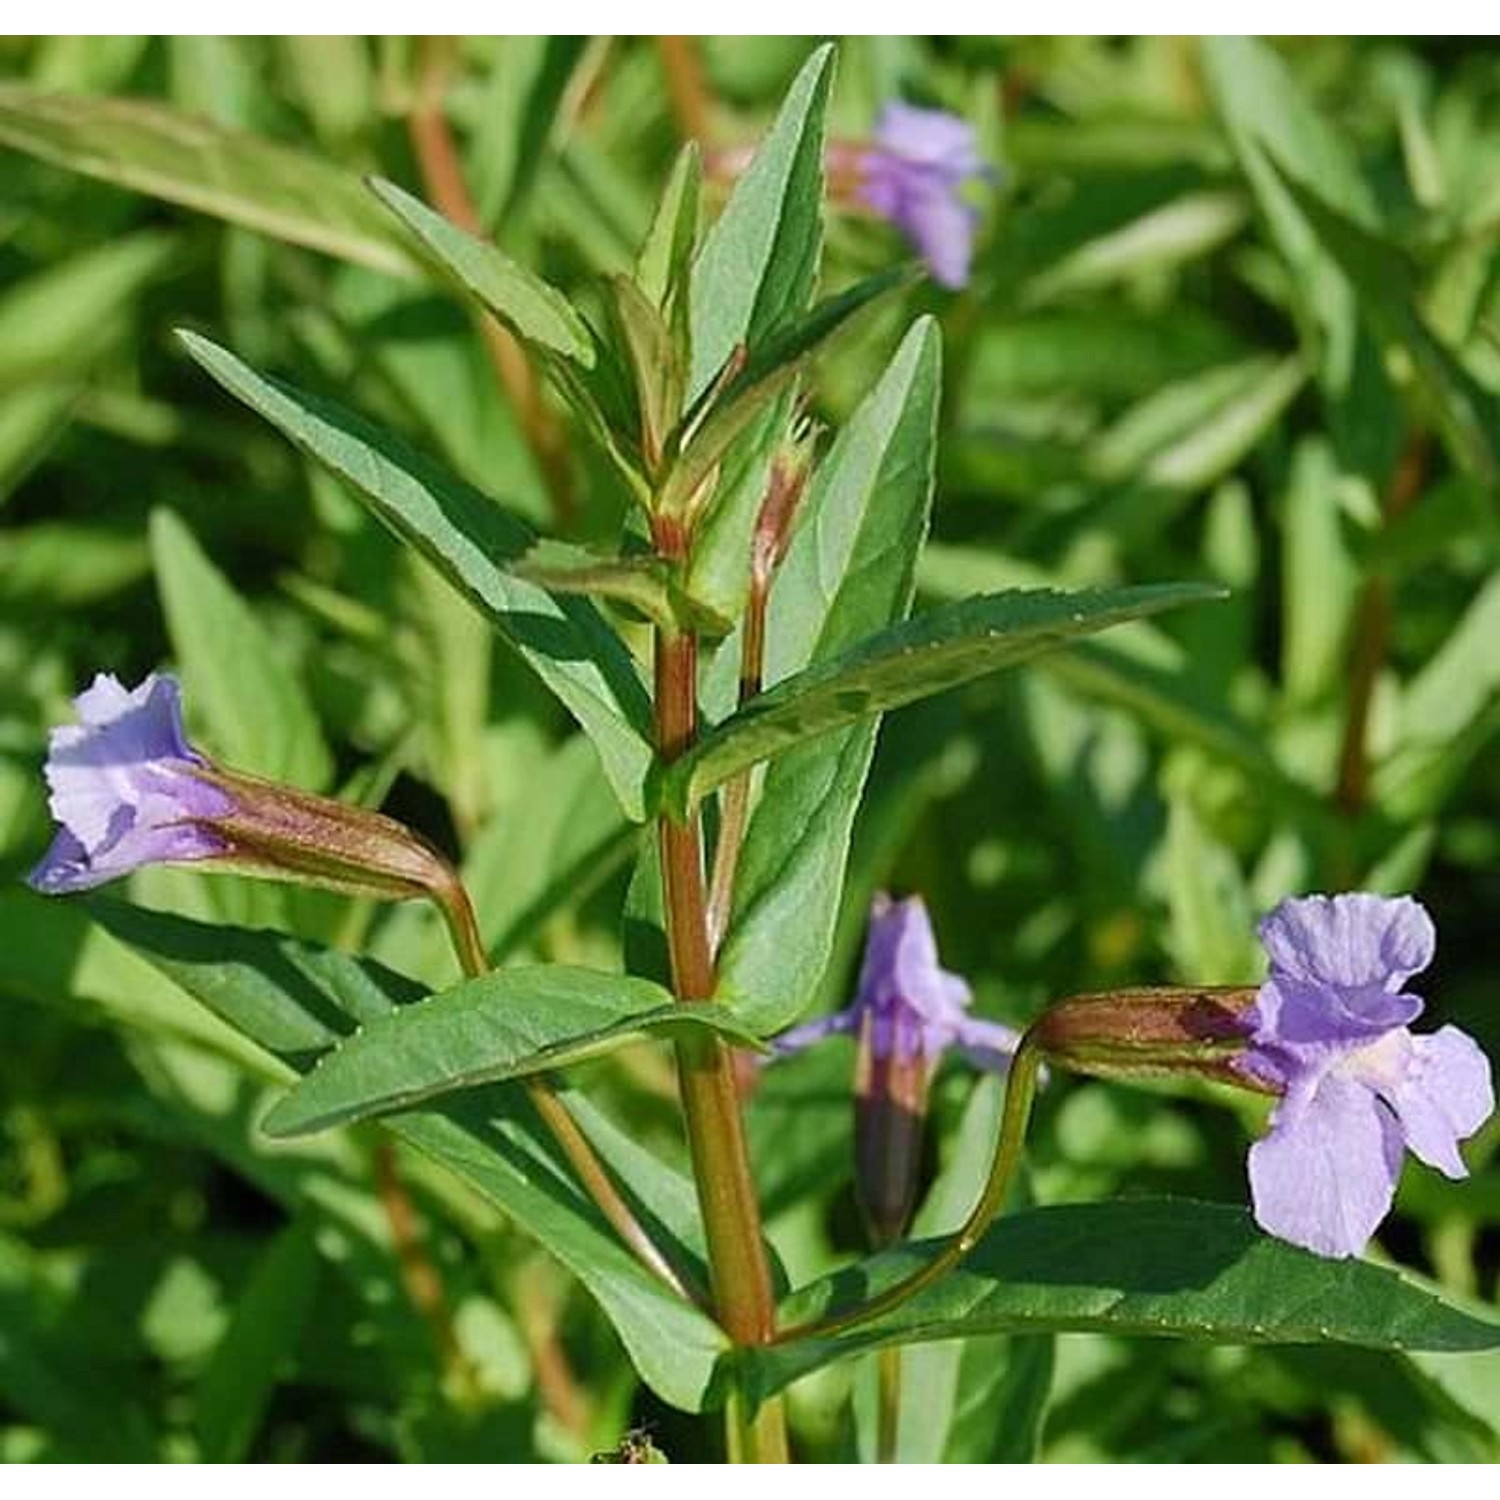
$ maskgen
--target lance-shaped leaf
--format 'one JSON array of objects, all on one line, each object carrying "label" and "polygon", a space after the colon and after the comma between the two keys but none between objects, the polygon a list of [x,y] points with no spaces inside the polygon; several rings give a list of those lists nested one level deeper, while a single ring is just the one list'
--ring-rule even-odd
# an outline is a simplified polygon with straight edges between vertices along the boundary
[{"label": "lance-shaped leaf", "polygon": [[[1052,1207],[1023,1212],[997,1222],[959,1268],[891,1312],[842,1334],[791,1341],[745,1355],[744,1372],[761,1398],[844,1355],[883,1346],[990,1334],[1088,1330],[1223,1343],[1350,1344],[1386,1350],[1500,1351],[1500,1322],[1478,1317],[1444,1300],[1439,1292],[1402,1273],[1357,1260],[1330,1261],[1261,1234],[1243,1209],[1199,1202],[1146,1200]],[[926,1240],[877,1255],[798,1292],[783,1309],[779,1325],[785,1329],[874,1295],[934,1256],[939,1242]]]},{"label": "lance-shaped leaf", "polygon": [[[544,1244],[590,1290],[614,1325],[643,1378],[668,1402],[688,1410],[700,1409],[708,1397],[714,1362],[727,1346],[722,1334],[704,1314],[684,1302],[633,1258],[581,1193],[520,1090],[503,1088],[437,1102],[430,1109],[386,1121],[389,1132],[455,1173]],[[89,911],[115,936],[138,950],[170,979],[233,1027],[301,1072],[359,1024],[370,1026],[397,1007],[419,1000],[422,990],[388,968],[271,933],[205,924],[90,898]],[[630,1164],[602,1138],[595,1143],[628,1188],[635,1184]],[[673,1259],[694,1265],[692,1247],[671,1240]],[[673,1177],[672,1201],[691,1193],[691,1186]],[[661,1180],[671,1169],[653,1162],[653,1176]]]},{"label": "lance-shaped leaf", "polygon": [[1070,644],[1075,638],[1175,607],[1225,597],[1224,589],[1207,584],[1166,584],[1102,591],[1012,590],[944,606],[882,632],[834,660],[807,669],[756,698],[705,737],[667,770],[663,788],[667,805],[680,814],[715,787],[741,771],[858,720],[946,690],[983,675]]},{"label": "lance-shaped leaf", "polygon": [[[811,480],[802,504],[803,518],[774,584],[767,621],[766,682],[775,685],[816,661],[829,660],[907,613],[916,559],[927,529],[933,473],[941,358],[938,330],[924,318],[909,331],[876,386],[854,412]],[[767,1034],[787,1024],[807,1008],[828,963],[855,813],[873,754],[877,719],[865,719],[835,735],[805,745],[770,766],[746,836],[727,937],[719,955],[720,993]]]},{"label": "lance-shaped leaf", "polygon": [[1400,251],[1327,203],[1313,188],[1284,171],[1282,180],[1326,250],[1357,290],[1359,311],[1382,338],[1405,349],[1456,460],[1490,490],[1500,483],[1500,402],[1475,379],[1426,322],[1417,305],[1415,271]]},{"label": "lance-shaped leaf", "polygon": [[530,548],[534,536],[492,499],[435,466],[398,439],[334,404],[262,375],[230,353],[195,334],[181,334],[188,351],[219,383],[282,431],[293,442],[352,486],[396,533],[416,547],[491,619],[499,631],[526,659],[575,716],[595,745],[626,814],[638,819],[644,816],[644,784],[651,764],[649,700],[636,667],[622,643],[586,599],[557,598],[505,566]]},{"label": "lance-shaped leaf", "polygon": [[469,233],[388,180],[370,178],[370,190],[403,223],[441,270],[522,338],[591,368],[594,361],[594,345],[587,326],[559,291],[502,253],[497,247]]},{"label": "lance-shaped leaf", "polygon": [[397,275],[417,276],[421,268],[400,235],[371,201],[358,178],[323,159],[153,103],[131,99],[64,96],[7,83],[0,86],[0,143],[71,170],[199,211],[277,238]]},{"label": "lance-shaped leaf", "polygon": [[697,236],[702,177],[701,153],[696,142],[690,142],[679,152],[650,229],[637,257],[635,280],[641,291],[657,309],[675,321],[686,312],[686,298],[678,295],[679,289],[686,290],[691,270],[690,258]]},{"label": "lance-shaped leaf", "polygon": [[738,346],[756,347],[764,337],[805,309],[812,292],[821,244],[824,116],[832,74],[833,48],[824,45],[807,60],[790,89],[773,126],[708,235],[691,276],[691,401],[706,390]]},{"label": "lance-shaped leaf", "polygon": [[367,1025],[324,1057],[269,1114],[262,1127],[272,1136],[294,1136],[413,1106],[451,1092],[563,1068],[653,1036],[697,1028],[717,1032],[744,1046],[758,1044],[728,1010],[710,1003],[683,1005],[651,981],[560,965],[511,968],[472,980]]}]

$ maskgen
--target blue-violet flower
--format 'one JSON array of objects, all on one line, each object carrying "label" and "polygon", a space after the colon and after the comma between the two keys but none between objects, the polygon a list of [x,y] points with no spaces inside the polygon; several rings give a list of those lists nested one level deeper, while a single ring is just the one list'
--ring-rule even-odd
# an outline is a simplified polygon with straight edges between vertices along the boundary
[{"label": "blue-violet flower", "polygon": [[897,1240],[909,1225],[922,1175],[922,1139],[931,1080],[945,1051],[956,1046],[977,1066],[1005,1070],[1020,1042],[1018,1034],[1005,1025],[969,1017],[970,990],[961,978],[939,966],[934,935],[925,904],[916,896],[899,902],[879,894],[873,904],[864,959],[854,1002],[845,1010],[794,1029],[773,1044],[777,1055],[787,1055],[833,1034],[852,1034],[858,1043],[855,1077],[855,1163],[858,1194],[872,1241],[879,1246]]},{"label": "blue-violet flower", "polygon": [[47,853],[29,875],[29,884],[47,895],[87,890],[147,865],[210,862],[215,866],[389,899],[425,896],[452,903],[458,882],[446,860],[410,829],[384,815],[217,766],[189,744],[183,729],[179,687],[173,677],[152,675],[132,691],[103,673],[73,702],[80,722],[52,730],[45,772],[58,830]]},{"label": "blue-violet flower", "polygon": [[940,967],[931,920],[920,896],[897,901],[882,893],[874,899],[861,972],[854,1001],[845,1009],[794,1028],[772,1043],[776,1055],[790,1055],[830,1035],[868,1035],[872,1052],[876,1058],[922,1059],[930,1073],[950,1047],[958,1047],[974,1066],[1004,1071],[1019,1044],[1019,1033],[1002,1023],[979,1020],[967,1014],[972,994],[963,978]]},{"label": "blue-violet flower", "polygon": [[190,862],[223,854],[226,841],[201,820],[231,811],[229,794],[201,777],[208,764],[187,742],[182,725],[178,683],[170,677],[153,675],[128,692],[114,676],[102,674],[73,702],[80,723],[51,730],[46,770],[51,811],[59,827],[50,849],[28,878],[35,889],[50,894],[82,891],[124,875],[145,864]]},{"label": "blue-violet flower", "polygon": [[952,290],[967,284],[978,212],[962,195],[969,184],[991,176],[979,154],[974,129],[967,121],[948,112],[892,102],[885,106],[876,126],[872,145],[859,153],[854,164],[859,180],[854,193],[864,206],[897,226],[923,257],[935,281]]},{"label": "blue-violet flower", "polygon": [[1360,1254],[1392,1204],[1405,1149],[1453,1179],[1468,1175],[1457,1146],[1488,1119],[1495,1105],[1489,1062],[1470,1036],[1453,1026],[1416,1036],[1407,1027],[1423,1010],[1423,1000],[1405,989],[1409,979],[1429,966],[1435,950],[1434,926],[1426,910],[1411,897],[1348,894],[1284,900],[1259,926],[1271,969],[1246,1020],[1250,1043],[1235,1065],[1251,1082],[1281,1093],[1267,1136],[1250,1149],[1249,1172],[1255,1218],[1271,1234],[1332,1258]]}]

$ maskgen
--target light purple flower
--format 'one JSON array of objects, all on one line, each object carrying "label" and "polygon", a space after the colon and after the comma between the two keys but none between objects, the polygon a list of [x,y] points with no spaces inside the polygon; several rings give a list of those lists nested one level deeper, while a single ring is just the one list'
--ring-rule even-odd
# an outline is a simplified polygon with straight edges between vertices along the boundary
[{"label": "light purple flower", "polygon": [[902,1063],[921,1058],[934,1070],[947,1049],[957,1046],[974,1066],[1004,1071],[1019,1044],[1019,1033],[1004,1024],[976,1019],[967,1014],[972,994],[963,979],[939,966],[934,934],[924,902],[918,896],[896,901],[881,893],[873,903],[865,953],[855,999],[847,1009],[792,1029],[773,1042],[775,1055],[790,1055],[832,1034],[868,1035],[871,1054],[878,1062],[893,1058]]},{"label": "light purple flower", "polygon": [[198,775],[208,764],[188,743],[183,730],[178,685],[172,677],[152,675],[130,692],[113,676],[102,673],[73,703],[80,723],[52,730],[45,772],[50,791],[49,806],[60,827],[49,850],[27,879],[34,888],[49,895],[85,890],[124,875],[147,863],[195,861],[224,853],[225,840],[198,820],[229,813],[231,797]]},{"label": "light purple flower", "polygon": [[874,131],[874,144],[859,155],[857,197],[867,208],[896,225],[923,256],[935,281],[946,288],[959,289],[967,283],[978,212],[962,196],[969,183],[990,177],[990,171],[979,155],[974,129],[963,119],[950,113],[893,102],[886,105]]},{"label": "light purple flower", "polygon": [[468,922],[467,898],[449,862],[413,830],[382,814],[217,765],[190,746],[183,731],[178,684],[169,676],[150,676],[134,691],[101,674],[74,702],[80,723],[52,731],[46,768],[52,811],[60,826],[51,848],[28,877],[32,887],[48,895],[87,890],[148,864],[206,862],[214,869],[295,881],[379,899],[433,898],[460,921]]},{"label": "light purple flower", "polygon": [[1407,982],[1431,963],[1436,939],[1430,916],[1415,899],[1350,894],[1285,900],[1259,926],[1271,969],[1246,1020],[1251,1028],[1249,1048],[1236,1065],[1249,1077],[1282,1093],[1267,1135],[1250,1151],[1249,1172],[1256,1221],[1271,1234],[1330,1257],[1360,1254],[1391,1206],[1405,1150],[1454,1179],[1468,1175],[1456,1146],[1489,1118],[1495,1102],[1488,1060],[1467,1034],[1451,1025],[1421,1036],[1407,1029],[1423,1010],[1423,1000],[1405,989]]}]

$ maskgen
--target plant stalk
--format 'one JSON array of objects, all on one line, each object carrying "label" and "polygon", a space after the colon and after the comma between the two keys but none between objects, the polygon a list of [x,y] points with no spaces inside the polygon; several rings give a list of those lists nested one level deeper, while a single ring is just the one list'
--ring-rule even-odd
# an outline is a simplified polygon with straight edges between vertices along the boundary
[{"label": "plant stalk", "polygon": [[[716,1038],[691,1036],[676,1042],[679,1079],[689,1148],[707,1242],[714,1310],[722,1326],[737,1345],[765,1344],[775,1337],[775,1302],[729,1048]],[[668,941],[675,993],[684,1004],[708,1000],[714,991],[714,969],[709,936],[700,825],[695,812],[682,824],[663,814],[658,823]],[[691,744],[697,728],[697,643],[692,635],[659,631],[656,638],[655,699],[657,742],[663,760],[671,761]],[[787,1452],[783,1409],[779,1400],[767,1401],[752,1413],[737,1395],[726,1408],[731,1459],[743,1462],[786,1462]]]},{"label": "plant stalk", "polygon": [[902,1348],[898,1345],[880,1350],[877,1355],[877,1374],[878,1392],[876,1461],[880,1464],[896,1464],[898,1453],[902,1371]]}]

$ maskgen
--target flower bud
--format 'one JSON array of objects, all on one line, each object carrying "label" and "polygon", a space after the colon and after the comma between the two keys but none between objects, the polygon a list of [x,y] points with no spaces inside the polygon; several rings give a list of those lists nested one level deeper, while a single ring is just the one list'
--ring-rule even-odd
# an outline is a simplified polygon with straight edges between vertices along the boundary
[{"label": "flower bud", "polygon": [[855,1177],[858,1196],[872,1242],[879,1246],[900,1240],[910,1222],[920,1181],[923,1136],[933,1062],[920,1047],[912,1051],[877,1045],[875,1017],[867,1011],[860,1025],[855,1081]]},{"label": "flower bud", "polygon": [[1110,1079],[1191,1074],[1271,1093],[1269,1087],[1237,1070],[1235,1062],[1244,1055],[1253,1024],[1250,1018],[1258,993],[1255,987],[1165,987],[1122,990],[1069,998],[1051,1005],[1032,1026],[1030,1035],[1047,1061],[1071,1071]]}]

